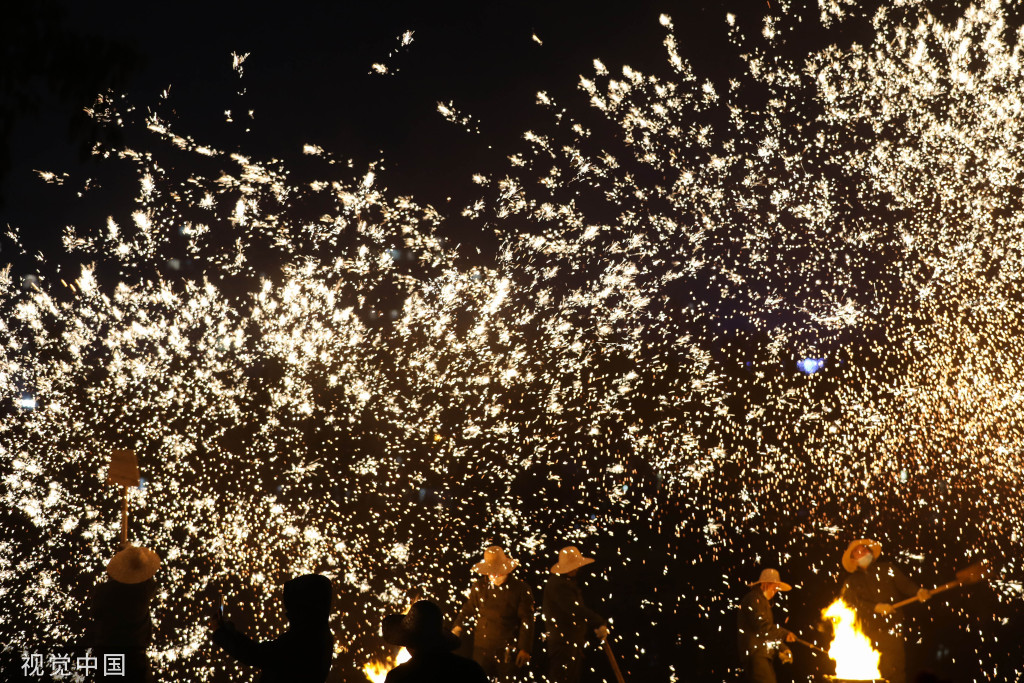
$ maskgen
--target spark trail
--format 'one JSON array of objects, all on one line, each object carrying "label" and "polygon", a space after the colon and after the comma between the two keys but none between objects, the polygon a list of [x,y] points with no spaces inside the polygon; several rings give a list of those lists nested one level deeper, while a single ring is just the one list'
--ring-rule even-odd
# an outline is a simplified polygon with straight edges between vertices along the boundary
[{"label": "spark trail", "polygon": [[[954,601],[915,613],[927,648],[952,647],[971,680],[1000,680],[1024,668],[997,644],[1019,607],[1021,534],[1022,274],[1022,54],[1005,7],[986,1],[940,22],[918,1],[870,12],[855,3],[823,3],[813,13],[788,5],[751,37],[731,28],[747,69],[726,83],[713,83],[679,53],[671,18],[665,16],[667,66],[655,76],[600,63],[579,84],[590,105],[573,110],[541,92],[537,101],[551,112],[550,129],[529,132],[506,168],[480,170],[480,199],[462,212],[481,230],[497,229],[504,237],[494,261],[472,265],[443,239],[446,217],[414,199],[387,194],[375,166],[356,173],[311,144],[331,175],[299,183],[281,160],[259,161],[204,145],[151,114],[145,151],[106,148],[102,153],[138,169],[136,193],[101,226],[68,230],[63,247],[82,264],[63,287],[55,275],[23,289],[6,274],[0,285],[0,384],[9,406],[30,392],[39,407],[7,411],[0,422],[5,517],[16,532],[0,552],[4,640],[25,651],[69,651],[86,622],[85,600],[118,538],[117,493],[102,484],[110,449],[135,448],[148,484],[132,496],[132,537],[162,554],[153,659],[164,675],[218,681],[236,670],[211,651],[194,607],[222,589],[264,635],[279,627],[272,598],[285,577],[313,570],[330,574],[342,596],[334,630],[343,647],[334,665],[347,677],[382,650],[378,619],[420,594],[457,606],[480,548],[499,536],[535,586],[559,546],[573,542],[602,558],[593,588],[617,622],[626,667],[668,679],[699,650],[708,654],[696,676],[719,680],[732,655],[717,632],[734,628],[733,605],[761,562],[774,564],[806,590],[794,613],[815,614],[836,595],[841,549],[853,536],[876,535],[923,582],[939,583],[971,557],[991,556],[1001,568],[979,611]],[[873,38],[793,57],[789,32],[869,23]],[[140,126],[130,105],[106,97],[95,115]],[[192,276],[168,277],[160,268],[171,258],[192,260]],[[799,358],[826,358],[824,370],[808,377],[795,370]]]}]

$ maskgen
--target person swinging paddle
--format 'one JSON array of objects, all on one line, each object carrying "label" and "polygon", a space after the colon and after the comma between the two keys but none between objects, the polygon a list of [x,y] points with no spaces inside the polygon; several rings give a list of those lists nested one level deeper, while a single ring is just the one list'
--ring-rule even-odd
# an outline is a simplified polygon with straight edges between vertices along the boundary
[{"label": "person swinging paddle", "polygon": [[882,677],[891,683],[904,683],[906,676],[905,668],[904,621],[901,612],[892,605],[900,598],[913,596],[922,603],[930,597],[931,592],[919,586],[911,580],[896,566],[886,561],[878,561],[881,551],[881,543],[872,539],[859,539],[850,543],[842,558],[842,565],[849,574],[842,587],[841,596],[855,610],[866,635],[872,639],[875,649],[880,652],[879,670]]}]

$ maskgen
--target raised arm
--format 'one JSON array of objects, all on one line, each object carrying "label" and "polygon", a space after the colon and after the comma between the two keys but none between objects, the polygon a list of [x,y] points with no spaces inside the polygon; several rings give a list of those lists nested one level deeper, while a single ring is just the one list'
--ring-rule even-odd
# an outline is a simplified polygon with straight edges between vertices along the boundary
[{"label": "raised arm", "polygon": [[211,639],[233,658],[244,664],[264,668],[278,659],[280,655],[280,648],[279,639],[274,641],[260,642],[252,639],[240,632],[229,622],[225,622],[211,634]]}]

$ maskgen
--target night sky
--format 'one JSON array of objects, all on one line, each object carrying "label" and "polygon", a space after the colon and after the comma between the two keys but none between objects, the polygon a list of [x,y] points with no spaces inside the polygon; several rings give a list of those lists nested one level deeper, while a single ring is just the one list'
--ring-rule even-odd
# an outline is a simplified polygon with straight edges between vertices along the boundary
[{"label": "night sky", "polygon": [[[269,3],[180,3],[161,11],[133,2],[53,3],[47,22],[77,39],[108,41],[123,58],[106,69],[118,73],[117,89],[139,108],[152,108],[196,138],[267,159],[296,157],[304,144],[317,144],[340,159],[351,159],[356,170],[383,159],[383,179],[393,193],[416,195],[443,211],[472,195],[471,173],[498,166],[509,153],[523,148],[521,133],[550,119],[536,104],[535,93],[545,91],[577,110],[587,101],[577,87],[579,75],[592,73],[594,58],[643,70],[663,62],[661,12],[673,15],[684,58],[692,60],[700,75],[722,84],[741,64],[727,38],[725,16],[735,12],[741,24],[756,28],[769,4],[748,0],[719,3],[659,2],[601,3],[573,2],[469,3],[368,3],[314,2],[283,6]],[[96,161],[81,163],[83,138],[95,132],[72,128],[71,119],[83,102],[58,96],[59,87],[35,75],[27,84],[37,103],[36,111],[17,116],[11,136],[10,169],[4,180],[2,220],[37,237],[70,220],[84,222],[82,207],[57,198],[33,171],[68,171],[79,184],[96,172]],[[452,103],[473,121],[469,129],[447,122],[437,111],[438,102]],[[232,68],[232,54],[248,54],[242,78]],[[373,64],[387,65],[388,74],[374,73]],[[410,45],[400,45],[406,31],[414,32]],[[806,40],[793,35],[792,42],[806,50]],[[454,231],[459,232],[457,211],[451,210]],[[33,44],[43,55],[54,46]],[[233,124],[226,123],[224,111],[233,111]],[[159,95],[169,88],[170,98],[162,103]]]}]

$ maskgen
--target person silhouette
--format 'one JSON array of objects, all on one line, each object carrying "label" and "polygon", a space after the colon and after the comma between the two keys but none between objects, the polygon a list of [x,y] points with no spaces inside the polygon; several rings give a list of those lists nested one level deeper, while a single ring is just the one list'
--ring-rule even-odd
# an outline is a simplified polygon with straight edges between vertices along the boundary
[{"label": "person silhouette", "polygon": [[517,561],[508,557],[500,546],[490,546],[485,550],[483,560],[472,567],[474,571],[486,577],[473,585],[455,621],[454,634],[460,635],[464,627],[472,624],[474,628],[473,658],[490,677],[512,678],[531,658],[534,627],[534,602],[531,589],[525,582],[508,576],[518,565]]},{"label": "person silhouette", "polygon": [[107,580],[98,583],[93,592],[92,601],[94,640],[98,661],[102,663],[98,676],[99,680],[116,680],[131,683],[150,683],[153,679],[146,650],[152,641],[152,624],[149,605],[156,594],[156,584],[153,577],[160,565],[160,559],[156,553],[146,548],[125,543],[123,547],[109,562],[106,569]]},{"label": "person silhouette", "polygon": [[218,612],[210,638],[229,655],[241,663],[261,668],[261,683],[323,683],[329,674],[333,658],[334,640],[329,623],[332,601],[332,585],[330,579],[317,573],[297,577],[284,584],[284,605],[289,627],[286,632],[274,640],[258,642],[239,632],[230,621],[225,621]]},{"label": "person silhouette", "polygon": [[881,543],[873,539],[860,539],[851,541],[840,562],[848,574],[841,588],[841,597],[853,607],[865,633],[872,640],[874,648],[880,652],[879,669],[882,677],[891,683],[902,683],[906,682],[905,639],[905,616],[891,605],[902,598],[914,596],[923,603],[931,596],[931,592],[919,586],[894,564],[878,559],[882,551]]},{"label": "person silhouette", "polygon": [[584,557],[576,546],[566,546],[560,550],[558,562],[550,569],[551,576],[543,589],[542,610],[547,628],[547,647],[549,658],[548,682],[577,683],[581,679],[588,632],[592,630],[603,641],[608,635],[607,621],[586,605],[576,578],[581,568],[595,562],[592,558]]},{"label": "person silhouette", "polygon": [[415,603],[406,615],[398,614],[387,615],[382,623],[382,635],[387,642],[407,648],[411,656],[410,660],[390,670],[384,683],[484,683],[489,680],[480,665],[473,660],[458,656],[451,651],[459,646],[459,637],[443,627],[442,613],[438,605],[430,601],[423,600]]}]

